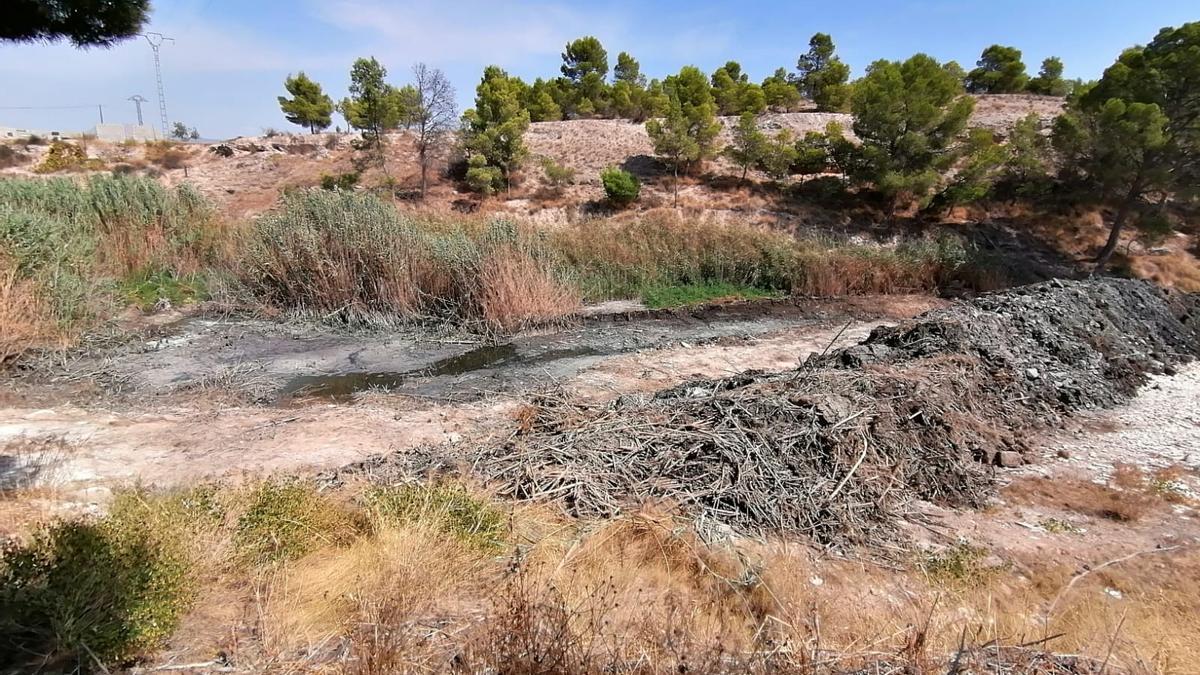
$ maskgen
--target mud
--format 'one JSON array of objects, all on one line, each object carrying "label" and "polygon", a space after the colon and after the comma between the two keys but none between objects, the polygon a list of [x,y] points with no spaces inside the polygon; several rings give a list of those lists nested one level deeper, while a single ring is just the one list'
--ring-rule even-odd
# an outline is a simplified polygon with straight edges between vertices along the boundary
[{"label": "mud", "polygon": [[[468,401],[499,393],[509,393],[569,379],[611,357],[645,351],[743,341],[793,329],[819,331],[850,321],[900,318],[942,304],[935,299],[905,296],[888,300],[865,298],[845,302],[803,301],[742,303],[673,310],[649,310],[620,307],[614,312],[593,315],[565,328],[521,335],[499,342],[483,342],[476,336],[426,330],[370,332],[257,320],[196,318],[181,321],[154,338],[87,353],[66,363],[37,368],[15,383],[43,406],[66,402],[132,407],[176,402],[200,395],[232,394],[237,404],[290,405],[306,400],[321,399],[344,402],[371,391],[389,391],[431,400]],[[56,388],[64,393],[56,399],[45,397]],[[83,396],[84,385],[91,387],[93,397]]]}]

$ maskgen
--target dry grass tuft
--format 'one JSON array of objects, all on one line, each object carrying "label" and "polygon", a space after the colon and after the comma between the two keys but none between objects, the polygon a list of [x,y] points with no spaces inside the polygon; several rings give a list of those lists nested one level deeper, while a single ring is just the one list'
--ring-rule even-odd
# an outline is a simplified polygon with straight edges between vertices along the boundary
[{"label": "dry grass tuft", "polygon": [[513,332],[532,325],[547,324],[561,319],[577,310],[580,304],[579,293],[559,279],[545,266],[526,253],[514,248],[504,248],[496,251],[482,262],[478,280],[478,302],[481,318],[489,328],[502,332]]},{"label": "dry grass tuft", "polygon": [[5,257],[0,254],[0,366],[28,349],[58,346],[67,340],[61,332],[37,290],[35,282],[17,277],[15,266]]}]

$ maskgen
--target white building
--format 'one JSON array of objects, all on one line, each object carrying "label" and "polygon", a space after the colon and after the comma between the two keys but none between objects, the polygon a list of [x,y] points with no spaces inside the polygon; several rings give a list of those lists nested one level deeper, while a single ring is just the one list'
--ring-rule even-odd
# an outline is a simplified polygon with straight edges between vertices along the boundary
[{"label": "white building", "polygon": [[128,140],[141,141],[159,140],[161,136],[157,128],[150,125],[146,125],[111,123],[97,125],[88,131],[81,132],[77,131],[45,130],[0,126],[0,141],[14,139],[24,139],[34,135],[50,140],[78,138],[85,136],[111,142],[120,142]]}]

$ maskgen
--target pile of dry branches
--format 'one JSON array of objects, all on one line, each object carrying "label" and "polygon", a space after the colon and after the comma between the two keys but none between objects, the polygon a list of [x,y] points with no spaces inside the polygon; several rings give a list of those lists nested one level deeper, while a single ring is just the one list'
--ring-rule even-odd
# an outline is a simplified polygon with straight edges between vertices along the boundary
[{"label": "pile of dry branches", "polygon": [[[751,533],[767,531],[807,534],[822,542],[862,542],[886,535],[917,498],[953,506],[978,506],[988,497],[996,460],[1021,461],[1027,433],[1079,408],[1109,405],[1132,393],[1150,372],[1162,372],[1200,352],[1200,315],[1195,297],[1169,296],[1145,283],[1117,280],[1044,283],[955,305],[894,328],[878,329],[862,344],[811,359],[796,371],[772,374],[748,373],[729,378],[694,382],[662,392],[650,400],[622,398],[608,405],[589,405],[551,394],[536,400],[520,428],[503,442],[467,451],[463,462],[502,496],[520,500],[556,500],[574,515],[611,516],[644,501],[673,503],[702,524]],[[391,461],[426,470],[447,458],[434,455],[421,460],[392,458],[371,463],[372,474]]]}]

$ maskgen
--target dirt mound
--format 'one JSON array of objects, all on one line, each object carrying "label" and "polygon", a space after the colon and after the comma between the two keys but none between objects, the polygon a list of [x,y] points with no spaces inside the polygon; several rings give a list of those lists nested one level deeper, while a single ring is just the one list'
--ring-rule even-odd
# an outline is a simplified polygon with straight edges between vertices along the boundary
[{"label": "dirt mound", "polygon": [[[581,404],[565,398],[544,397],[524,412],[518,432],[504,442],[468,452],[458,459],[504,496],[524,500],[558,499],[573,514],[592,516],[612,515],[639,501],[671,501],[704,523],[717,523],[744,532],[799,532],[824,542],[863,541],[886,534],[915,498],[956,506],[978,506],[989,496],[995,464],[1014,465],[1024,462],[1024,431],[1045,426],[1076,409],[1113,404],[1132,394],[1149,372],[1169,372],[1171,365],[1200,353],[1200,302],[1196,297],[1167,293],[1135,280],[1091,280],[1082,282],[1049,282],[954,305],[893,328],[878,329],[862,344],[812,358],[796,371],[695,381],[661,392],[651,399],[623,398],[603,406]],[[446,457],[396,456],[351,467],[391,481],[446,464]]]}]

